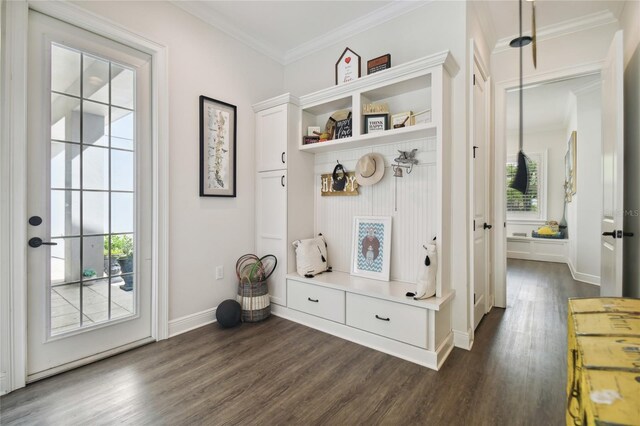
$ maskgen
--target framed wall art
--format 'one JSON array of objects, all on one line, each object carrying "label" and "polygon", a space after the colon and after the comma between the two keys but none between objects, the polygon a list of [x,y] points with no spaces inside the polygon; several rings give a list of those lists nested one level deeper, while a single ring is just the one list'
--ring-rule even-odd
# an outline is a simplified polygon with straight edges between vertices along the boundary
[{"label": "framed wall art", "polygon": [[364,116],[364,132],[365,134],[387,130],[389,126],[388,118],[389,119],[388,114],[372,114]]},{"label": "framed wall art", "polygon": [[236,118],[237,110],[236,106],[201,95],[199,99],[200,149],[200,196],[221,197],[236,197]]},{"label": "framed wall art", "polygon": [[385,281],[389,281],[390,270],[391,234],[391,216],[354,216],[351,267],[351,274],[353,275]]}]

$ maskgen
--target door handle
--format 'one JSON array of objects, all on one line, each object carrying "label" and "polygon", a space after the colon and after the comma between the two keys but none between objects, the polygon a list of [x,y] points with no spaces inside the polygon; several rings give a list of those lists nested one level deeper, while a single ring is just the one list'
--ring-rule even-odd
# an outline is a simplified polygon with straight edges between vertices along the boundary
[{"label": "door handle", "polygon": [[602,236],[610,236],[615,239],[617,238],[617,232],[618,231],[614,230],[610,232],[604,232],[603,231]]},{"label": "door handle", "polygon": [[390,318],[386,317],[388,318],[381,317],[376,314],[375,317],[380,320],[386,321],[390,321]]},{"label": "door handle", "polygon": [[283,176],[285,175],[281,176],[281,186],[284,187],[285,187],[285,183],[284,182],[285,176]]},{"label": "door handle", "polygon": [[490,225],[485,222],[483,225],[483,229],[491,229],[492,227],[492,225]]},{"label": "door handle", "polygon": [[282,152],[281,156],[281,160],[284,165],[285,163],[285,152]]},{"label": "door handle", "polygon": [[632,232],[623,232],[623,236],[626,237],[633,237],[634,235],[634,233]]},{"label": "door handle", "polygon": [[41,238],[37,237],[34,237],[30,239],[28,243],[30,247],[37,248],[43,245],[45,245],[54,246],[58,244],[55,242],[44,242]]}]

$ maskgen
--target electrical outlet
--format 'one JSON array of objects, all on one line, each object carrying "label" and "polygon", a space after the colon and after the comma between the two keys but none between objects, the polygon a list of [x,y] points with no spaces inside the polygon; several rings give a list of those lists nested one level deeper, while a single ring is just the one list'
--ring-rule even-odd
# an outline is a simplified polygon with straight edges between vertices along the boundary
[{"label": "electrical outlet", "polygon": [[218,265],[220,266],[217,266],[215,272],[215,276],[216,280],[220,280],[223,279],[224,275],[224,269],[222,265]]}]

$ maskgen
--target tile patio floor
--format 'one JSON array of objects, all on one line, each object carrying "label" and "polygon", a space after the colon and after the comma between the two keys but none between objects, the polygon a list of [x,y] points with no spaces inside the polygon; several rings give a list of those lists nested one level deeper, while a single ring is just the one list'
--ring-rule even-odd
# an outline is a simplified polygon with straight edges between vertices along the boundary
[{"label": "tile patio floor", "polygon": [[[80,284],[71,284],[51,288],[51,317],[52,334],[57,334],[79,328],[80,322]],[[83,307],[83,326],[108,320],[109,302],[109,280],[98,280],[89,285],[84,285],[82,291]],[[134,292],[121,290],[120,285],[124,283],[121,281],[111,284],[111,319],[121,318],[134,313]]]}]

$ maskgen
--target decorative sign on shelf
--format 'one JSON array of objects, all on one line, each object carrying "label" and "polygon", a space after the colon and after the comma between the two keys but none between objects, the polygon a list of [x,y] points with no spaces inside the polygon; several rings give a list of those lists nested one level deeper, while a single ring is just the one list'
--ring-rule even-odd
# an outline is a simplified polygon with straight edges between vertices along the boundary
[{"label": "decorative sign on shelf", "polygon": [[371,115],[365,115],[365,121],[364,132],[366,134],[375,132],[384,131],[388,129],[388,114],[373,114]]},{"label": "decorative sign on shelf", "polygon": [[361,57],[347,47],[342,54],[336,63],[335,67],[336,85],[347,83],[361,77]]},{"label": "decorative sign on shelf", "polygon": [[373,73],[387,69],[391,67],[391,54],[387,54],[367,61],[367,74],[373,74]]},{"label": "decorative sign on shelf", "polygon": [[352,119],[351,112],[349,112],[348,117],[342,120],[336,121],[335,130],[335,139],[347,138],[352,136]]},{"label": "decorative sign on shelf", "polygon": [[369,104],[363,104],[362,109],[363,115],[389,113],[388,103],[371,103]]},{"label": "decorative sign on shelf", "polygon": [[321,196],[355,196],[359,195],[358,189],[359,185],[356,179],[355,172],[346,172],[346,183],[342,191],[338,191],[334,190],[333,173],[321,174]]}]

